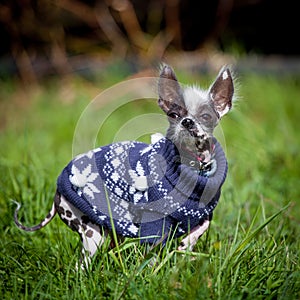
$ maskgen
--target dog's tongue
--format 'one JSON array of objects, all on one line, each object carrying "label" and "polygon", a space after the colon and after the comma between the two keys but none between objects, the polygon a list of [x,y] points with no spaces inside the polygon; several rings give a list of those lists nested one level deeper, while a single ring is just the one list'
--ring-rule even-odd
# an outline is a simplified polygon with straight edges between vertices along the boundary
[{"label": "dog's tongue", "polygon": [[211,159],[211,154],[209,150],[206,150],[202,152],[200,158],[199,156],[199,160],[203,163],[208,163]]}]

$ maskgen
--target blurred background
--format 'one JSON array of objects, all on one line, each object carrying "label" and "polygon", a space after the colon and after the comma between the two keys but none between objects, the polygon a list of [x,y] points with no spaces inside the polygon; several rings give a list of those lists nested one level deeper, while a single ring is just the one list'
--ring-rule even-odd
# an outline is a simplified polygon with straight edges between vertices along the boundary
[{"label": "blurred background", "polygon": [[300,53],[300,44],[297,40],[299,27],[297,1],[289,0],[212,0],[208,1],[186,0],[150,0],[146,1],[132,0],[90,0],[86,1],[72,0],[21,0],[17,1],[0,1],[0,34],[1,38],[0,57],[0,79],[14,77],[26,83],[36,82],[53,75],[63,75],[75,73],[90,77],[95,73],[113,63],[120,62],[132,73],[141,69],[156,66],[158,62],[164,60],[183,68],[203,69],[216,68],[223,63],[234,63],[238,69],[251,69],[257,71],[288,72],[299,73],[300,63],[298,57]]}]

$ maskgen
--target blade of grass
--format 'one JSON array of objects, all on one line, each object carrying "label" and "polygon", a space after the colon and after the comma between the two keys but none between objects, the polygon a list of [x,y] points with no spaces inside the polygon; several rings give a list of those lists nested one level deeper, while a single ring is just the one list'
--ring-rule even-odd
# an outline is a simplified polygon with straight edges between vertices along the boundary
[{"label": "blade of grass", "polygon": [[112,228],[112,232],[113,238],[116,248],[118,259],[113,255],[112,256],[113,259],[117,259],[115,261],[119,266],[120,264],[123,274],[126,274],[125,268],[123,262],[119,246],[118,238],[117,236],[116,229],[115,229],[113,217],[110,204],[109,198],[106,187],[104,184],[105,195],[107,203],[110,220]]},{"label": "blade of grass", "polygon": [[276,213],[274,214],[270,217],[262,224],[256,228],[253,232],[242,241],[234,251],[232,255],[233,256],[238,254],[252,239],[258,235],[263,228],[264,228],[278,216],[290,206],[290,204],[288,204]]},{"label": "blade of grass", "polygon": [[[223,277],[226,277],[226,274],[236,266],[239,262],[240,257],[245,253],[250,246],[250,243],[261,231],[264,228],[278,216],[290,206],[290,203],[276,213],[266,219],[264,223],[259,226],[251,233],[246,236],[241,242],[234,246],[228,256],[226,256],[223,262],[220,266],[217,278],[217,284],[218,298],[221,299],[221,282]],[[256,220],[259,209],[257,209],[249,228],[253,228],[254,221]],[[250,232],[250,230],[247,231]]]}]

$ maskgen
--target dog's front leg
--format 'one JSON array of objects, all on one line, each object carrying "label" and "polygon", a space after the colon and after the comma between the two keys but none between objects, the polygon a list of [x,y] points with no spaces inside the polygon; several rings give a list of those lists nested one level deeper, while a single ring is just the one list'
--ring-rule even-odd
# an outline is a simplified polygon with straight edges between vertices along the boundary
[{"label": "dog's front leg", "polygon": [[202,225],[199,225],[192,229],[188,235],[182,240],[179,247],[178,246],[178,250],[187,250],[192,251],[197,241],[209,227],[210,222],[209,220],[205,220]]}]

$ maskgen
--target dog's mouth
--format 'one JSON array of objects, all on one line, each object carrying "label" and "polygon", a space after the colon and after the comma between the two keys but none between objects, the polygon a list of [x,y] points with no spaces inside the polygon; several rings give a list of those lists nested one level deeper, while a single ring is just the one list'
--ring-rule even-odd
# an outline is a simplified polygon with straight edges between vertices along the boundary
[{"label": "dog's mouth", "polygon": [[195,144],[197,151],[202,152],[207,151],[211,152],[212,150],[212,138],[208,136],[203,136],[205,137],[196,138],[195,140]]},{"label": "dog's mouth", "polygon": [[184,163],[190,165],[194,164],[195,168],[203,168],[210,163],[213,157],[213,140],[211,132],[206,132],[201,126],[190,119],[186,119],[179,122],[173,127],[174,131],[169,131],[173,134],[170,135],[172,140],[174,141],[178,148],[180,153],[181,159]]},{"label": "dog's mouth", "polygon": [[199,169],[203,169],[208,168],[210,164],[213,157],[214,149],[213,141],[212,137],[207,136],[203,137],[198,137],[198,135],[194,136],[191,134],[181,145],[181,155],[184,159],[184,161],[193,166],[199,166]]},{"label": "dog's mouth", "polygon": [[204,164],[205,164],[209,163],[213,155],[214,149],[213,141],[211,137],[206,137],[202,139],[196,139],[196,143],[195,141],[197,152],[198,157],[199,155],[199,160]]}]

